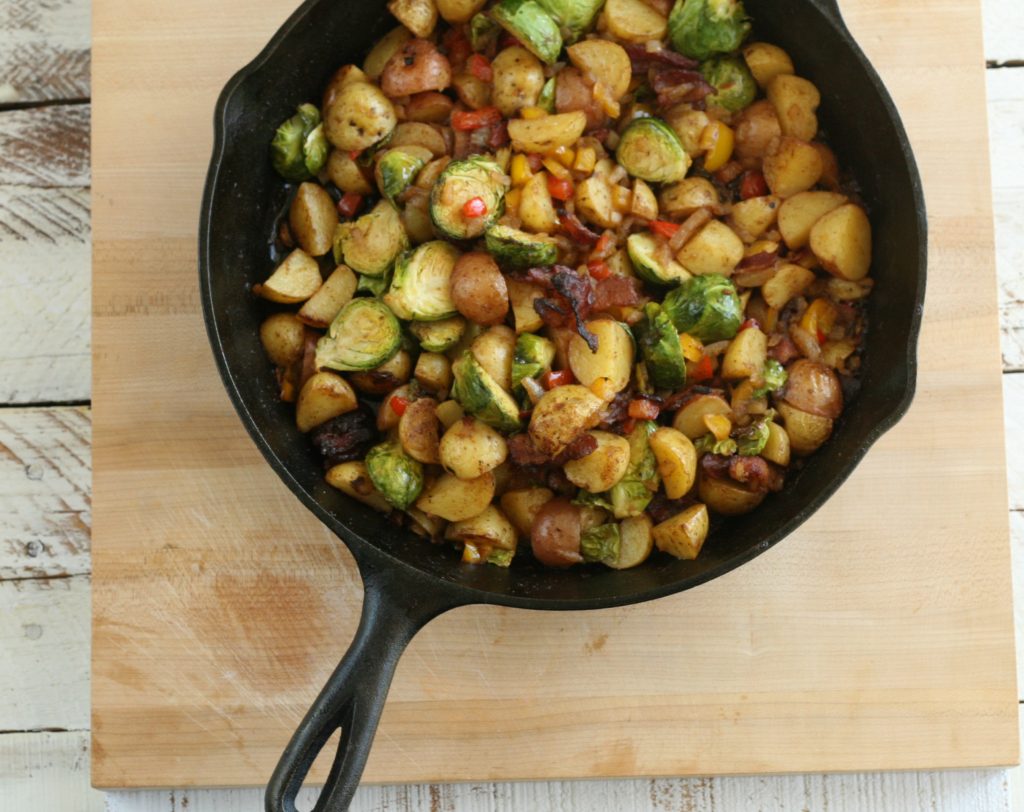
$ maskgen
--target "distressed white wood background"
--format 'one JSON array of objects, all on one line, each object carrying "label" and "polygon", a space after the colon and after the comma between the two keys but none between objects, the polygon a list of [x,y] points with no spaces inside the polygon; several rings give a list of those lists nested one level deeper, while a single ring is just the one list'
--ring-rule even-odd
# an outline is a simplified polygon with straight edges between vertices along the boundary
[{"label": "distressed white wood background", "polygon": [[[89,446],[89,197],[88,142],[89,0],[0,0],[0,373],[0,812],[255,812],[262,808],[260,790],[190,790],[102,793],[89,789],[88,708],[90,467]],[[453,785],[362,788],[352,809],[400,812],[507,812],[561,810],[640,812],[842,810],[945,810],[983,812],[1024,809],[1024,775],[1019,769],[1001,771]],[[1019,455],[1024,446],[1024,9],[1021,0],[984,0],[993,176],[1003,333],[1004,384],[1020,657],[1024,651],[1024,464]],[[1024,667],[1020,667],[1020,696],[1024,699]]]}]

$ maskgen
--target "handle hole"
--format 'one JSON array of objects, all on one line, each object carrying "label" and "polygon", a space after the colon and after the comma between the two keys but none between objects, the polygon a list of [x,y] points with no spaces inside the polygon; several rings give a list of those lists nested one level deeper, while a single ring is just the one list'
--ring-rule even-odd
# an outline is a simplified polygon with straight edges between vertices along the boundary
[{"label": "handle hole", "polygon": [[316,757],[296,797],[295,804],[296,812],[313,812],[338,751],[342,731],[339,727],[328,739]]}]

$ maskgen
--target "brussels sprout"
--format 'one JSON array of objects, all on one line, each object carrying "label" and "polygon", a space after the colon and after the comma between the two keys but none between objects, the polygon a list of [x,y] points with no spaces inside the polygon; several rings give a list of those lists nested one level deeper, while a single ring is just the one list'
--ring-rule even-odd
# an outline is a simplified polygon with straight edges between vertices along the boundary
[{"label": "brussels sprout", "polygon": [[668,263],[666,264],[658,255],[658,242],[650,232],[637,232],[627,237],[627,252],[631,263],[639,276],[649,282],[661,285],[675,285],[690,277],[690,273],[672,258],[671,251],[667,251]]},{"label": "brussels sprout", "polygon": [[676,133],[662,120],[652,117],[634,119],[623,133],[616,149],[616,160],[631,175],[650,182],[669,183],[681,180],[688,171],[691,161]]},{"label": "brussels sprout", "polygon": [[451,394],[467,412],[498,431],[511,432],[518,430],[522,427],[518,406],[509,394],[494,380],[469,351],[465,351],[460,359],[454,363],[452,368],[454,379]]},{"label": "brussels sprout", "polygon": [[488,564],[490,564],[501,567],[509,567],[515,554],[515,550],[496,549],[492,549],[489,553],[486,560]]},{"label": "brussels sprout", "polygon": [[456,315],[457,311],[451,297],[451,276],[460,251],[445,241],[436,240],[423,244],[399,257],[395,264],[394,275],[388,293],[383,296],[384,301],[398,317],[406,320],[435,321]]},{"label": "brussels sprout", "polygon": [[698,60],[703,60],[716,53],[728,53],[737,50],[750,30],[750,23],[740,0],[677,0],[668,19],[669,38],[672,46],[677,52]]},{"label": "brussels sprout", "polygon": [[694,441],[695,450],[700,454],[709,453],[721,456],[731,456],[736,454],[738,446],[736,440],[730,437],[720,441],[716,439],[715,435],[709,433],[700,437]]},{"label": "brussels sprout", "polygon": [[494,223],[486,230],[485,243],[488,251],[500,265],[515,269],[554,265],[557,259],[557,247],[554,240],[546,236],[531,234],[509,226]]},{"label": "brussels sprout", "polygon": [[767,419],[762,419],[753,422],[747,426],[736,431],[734,435],[738,453],[743,456],[755,456],[761,454],[767,444],[770,432]]},{"label": "brussels sprout", "polygon": [[305,180],[317,174],[326,163],[329,151],[329,145],[324,133],[319,112],[313,104],[299,105],[298,112],[279,126],[271,143],[271,155],[274,168],[285,179],[295,181]]},{"label": "brussels sprout", "polygon": [[427,149],[417,147],[389,149],[378,161],[375,170],[375,177],[377,185],[383,196],[393,203],[395,198],[410,186],[431,155]]},{"label": "brussels sprout", "polygon": [[630,464],[625,475],[608,493],[615,517],[619,519],[640,515],[645,510],[658,486],[657,462],[649,443],[650,436],[659,426],[653,421],[641,421],[627,437],[630,445]]},{"label": "brussels sprout", "polygon": [[317,341],[315,359],[317,368],[328,368],[341,371],[355,371],[371,369],[387,361],[398,351],[401,341],[401,327],[389,308],[379,300],[362,297],[351,300],[332,321],[327,334]]},{"label": "brussels sprout", "polygon": [[662,303],[663,310],[667,313],[680,333],[686,332],[705,343],[734,338],[743,320],[743,310],[735,288],[729,279],[720,275],[710,274],[687,279],[677,288],[669,292]]},{"label": "brussels sprout", "polygon": [[556,77],[551,77],[544,84],[538,97],[537,106],[551,114],[555,113],[556,108],[555,105],[556,81]]},{"label": "brussels sprout", "polygon": [[369,450],[365,458],[366,469],[373,484],[391,505],[403,511],[413,504],[420,494],[424,484],[423,465],[404,453],[400,444],[394,440],[377,445]]},{"label": "brussels sprout", "polygon": [[580,38],[591,26],[605,0],[537,0],[538,4],[544,9],[567,35],[565,39],[567,44],[571,44]]},{"label": "brussels sprout", "polygon": [[768,358],[765,363],[763,375],[764,381],[762,386],[754,390],[752,396],[755,398],[763,397],[768,394],[780,390],[785,384],[788,378],[788,374],[781,364],[776,360],[772,358]]},{"label": "brussels sprout", "polygon": [[517,39],[538,58],[550,65],[557,61],[563,45],[562,37],[557,23],[536,0],[503,0],[490,11],[493,19]]},{"label": "brussels sprout", "polygon": [[706,97],[706,101],[709,106],[717,106],[732,112],[736,112],[750,105],[756,97],[757,85],[744,60],[736,56],[720,56],[709,59],[701,64],[700,70],[706,81],[717,89],[715,93]]},{"label": "brussels sprout", "polygon": [[499,25],[484,12],[479,12],[473,16],[470,22],[469,37],[473,51],[479,53],[485,51],[492,42],[496,41],[501,29]]},{"label": "brussels sprout", "polygon": [[592,493],[581,488],[577,493],[576,497],[571,500],[573,504],[582,507],[588,507],[599,508],[610,512],[613,511],[613,506],[607,493]]},{"label": "brussels sprout", "polygon": [[371,211],[354,221],[341,223],[336,230],[334,244],[334,258],[339,263],[343,262],[356,271],[371,276],[382,276],[391,268],[397,256],[408,247],[409,241],[397,210],[385,200],[380,200]]},{"label": "brussels sprout", "polygon": [[419,342],[422,349],[429,352],[445,352],[456,344],[462,337],[466,329],[466,320],[460,316],[453,317],[431,322],[415,322],[409,325],[409,330]]},{"label": "brussels sprout", "polygon": [[529,378],[536,378],[550,370],[555,354],[555,347],[553,342],[543,337],[530,333],[524,333],[519,335],[516,341],[512,369],[512,385],[514,391],[519,390],[524,379]]},{"label": "brussels sprout", "polygon": [[686,383],[686,368],[678,333],[670,317],[655,303],[648,303],[645,308],[645,319],[638,325],[639,343],[649,378],[655,389],[680,389]]},{"label": "brussels sprout", "polygon": [[[506,177],[499,166],[489,158],[475,156],[465,160],[453,161],[447,166],[433,186],[430,199],[430,212],[433,223],[442,235],[455,240],[473,239],[482,235],[488,227],[503,214]],[[463,211],[465,204],[474,198],[481,198],[485,206],[484,214],[468,218]]]},{"label": "brussels sprout", "polygon": [[367,292],[374,296],[379,297],[383,295],[390,285],[392,276],[391,269],[381,276],[370,276],[363,274],[358,274],[357,288],[357,292]]},{"label": "brussels sprout", "polygon": [[621,541],[619,525],[615,523],[608,523],[588,530],[582,533],[580,551],[585,562],[614,563],[618,558]]}]

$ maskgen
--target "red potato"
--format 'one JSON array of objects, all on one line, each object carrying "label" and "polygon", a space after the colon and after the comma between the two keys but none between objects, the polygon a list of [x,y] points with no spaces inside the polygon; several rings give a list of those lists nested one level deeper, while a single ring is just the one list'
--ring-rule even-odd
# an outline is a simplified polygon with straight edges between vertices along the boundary
[{"label": "red potato", "polygon": [[503,322],[508,312],[509,306],[508,290],[504,277],[495,261],[489,254],[482,252],[471,252],[461,256],[456,263],[451,276],[451,297],[458,311],[468,319],[482,325],[495,325]]},{"label": "red potato", "polygon": [[735,136],[734,155],[746,168],[756,168],[760,162],[769,152],[773,142],[782,135],[781,126],[775,109],[771,103],[764,99],[751,105],[738,116],[735,123]]},{"label": "red potato", "polygon": [[788,377],[782,398],[794,408],[815,416],[835,419],[841,414],[843,407],[843,397],[840,382],[835,372],[826,365],[806,359],[800,359],[791,364],[787,369]]},{"label": "red potato", "polygon": [[586,129],[590,130],[602,127],[606,120],[606,115],[599,102],[595,100],[593,93],[593,84],[585,79],[581,71],[575,67],[565,67],[558,73],[556,81],[555,106],[558,113],[578,111],[584,112],[587,118]]},{"label": "red potato", "polygon": [[566,567],[584,561],[580,552],[581,532],[581,509],[564,498],[550,500],[540,508],[534,519],[531,531],[531,544],[534,555],[543,565],[555,567]]},{"label": "red potato", "polygon": [[426,92],[443,90],[450,85],[452,76],[450,65],[447,58],[439,52],[433,43],[422,39],[412,39],[403,45],[387,63],[380,77],[380,86],[385,95],[394,98]]}]

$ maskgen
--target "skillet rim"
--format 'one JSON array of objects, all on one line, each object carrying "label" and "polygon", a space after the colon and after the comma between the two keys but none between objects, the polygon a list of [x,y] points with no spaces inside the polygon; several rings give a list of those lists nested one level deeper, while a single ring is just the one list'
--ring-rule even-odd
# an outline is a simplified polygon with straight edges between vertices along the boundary
[{"label": "skillet rim", "polygon": [[848,453],[844,468],[829,480],[803,508],[747,549],[701,572],[667,581],[649,589],[602,597],[535,597],[484,589],[445,579],[409,564],[398,551],[386,550],[343,526],[296,478],[265,437],[240,390],[217,325],[212,280],[212,207],[232,125],[227,116],[234,96],[251,76],[267,65],[313,7],[331,0],[305,0],[274,34],[258,55],[230,78],[219,95],[214,112],[214,142],[201,203],[198,248],[199,289],[206,332],[222,382],[245,429],[274,472],[308,510],[347,546],[364,574],[367,568],[388,568],[401,578],[446,597],[451,605],[486,604],[538,610],[569,611],[609,608],[641,603],[685,591],[722,576],[756,558],[794,532],[826,503],[850,476],[873,445],[905,415],[914,397],[917,377],[917,351],[927,279],[928,231],[923,185],[906,130],[893,101],[881,79],[845,25],[834,0],[802,0],[809,9],[821,14],[862,68],[894,131],[908,172],[919,239],[913,309],[907,333],[901,390],[883,415]]}]

